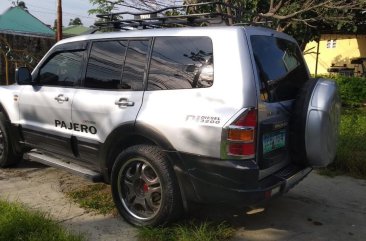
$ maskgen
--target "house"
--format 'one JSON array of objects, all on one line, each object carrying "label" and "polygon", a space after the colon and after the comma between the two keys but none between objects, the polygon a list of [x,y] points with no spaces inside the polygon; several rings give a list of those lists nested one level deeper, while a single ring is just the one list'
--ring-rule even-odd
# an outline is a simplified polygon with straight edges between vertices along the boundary
[{"label": "house", "polygon": [[33,69],[35,66],[43,56],[55,42],[54,37],[54,31],[38,19],[28,12],[19,7],[11,7],[0,16],[0,84],[9,84],[14,82],[15,69],[20,66],[27,66]]},{"label": "house", "polygon": [[[304,56],[311,74],[325,75],[335,73],[352,76],[365,76],[366,73],[364,72],[366,60],[366,35],[362,34],[322,34],[319,43],[314,41],[307,44],[304,52]],[[318,58],[316,57],[318,52]]]},{"label": "house", "polygon": [[87,34],[91,31],[91,29],[87,27],[80,25],[70,25],[72,26],[64,27],[63,30],[63,37],[66,38],[76,36]]}]

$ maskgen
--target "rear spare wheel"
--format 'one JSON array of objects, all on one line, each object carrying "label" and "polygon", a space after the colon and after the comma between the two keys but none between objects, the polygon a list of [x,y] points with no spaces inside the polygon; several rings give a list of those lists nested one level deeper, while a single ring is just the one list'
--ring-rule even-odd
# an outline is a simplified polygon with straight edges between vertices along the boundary
[{"label": "rear spare wheel", "polygon": [[305,83],[298,97],[295,101],[293,115],[291,122],[291,148],[293,161],[299,164],[317,167],[323,167],[328,165],[335,159],[338,135],[338,129],[339,125],[341,104],[336,83],[332,80],[319,78],[310,80]]}]

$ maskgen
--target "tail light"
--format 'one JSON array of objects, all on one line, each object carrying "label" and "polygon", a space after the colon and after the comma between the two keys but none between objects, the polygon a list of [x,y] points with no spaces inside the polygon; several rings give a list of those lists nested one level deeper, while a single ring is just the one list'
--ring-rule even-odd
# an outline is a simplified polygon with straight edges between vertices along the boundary
[{"label": "tail light", "polygon": [[221,150],[225,153],[222,153],[224,158],[233,158],[246,159],[255,157],[256,149],[256,141],[257,119],[257,110],[251,109],[244,113],[232,123],[226,127],[223,136],[224,148]]}]

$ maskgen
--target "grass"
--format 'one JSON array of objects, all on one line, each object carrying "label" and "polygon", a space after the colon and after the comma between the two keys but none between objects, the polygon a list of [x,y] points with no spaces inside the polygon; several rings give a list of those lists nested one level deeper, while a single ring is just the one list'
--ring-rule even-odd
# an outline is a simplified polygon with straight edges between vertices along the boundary
[{"label": "grass", "polygon": [[341,118],[339,143],[338,147],[336,160],[329,167],[320,170],[320,174],[331,176],[337,176],[335,175],[346,174],[358,178],[366,178],[366,108],[354,108],[350,109],[344,109]]},{"label": "grass", "polygon": [[83,186],[65,193],[66,195],[71,198],[74,202],[78,203],[81,207],[89,211],[93,211],[99,214],[103,214],[104,215],[112,213],[116,213],[115,207],[111,193],[110,186],[105,184],[92,184]]},{"label": "grass", "polygon": [[176,224],[170,227],[154,228],[140,228],[138,231],[138,239],[141,241],[223,241],[231,239],[233,237],[235,230],[225,223],[217,224],[206,222],[201,223],[189,222],[190,223]]},{"label": "grass", "polygon": [[75,235],[66,230],[46,215],[40,212],[30,211],[20,204],[12,203],[0,200],[0,241],[79,241],[86,240],[80,235]]},{"label": "grass", "polygon": [[[138,239],[141,241],[221,241],[228,240],[234,235],[234,229],[223,223],[217,224],[206,222],[184,222],[167,227],[149,228],[138,228]],[[110,186],[103,184],[90,184],[92,185],[83,186],[66,193],[74,201],[87,210],[102,214],[115,214],[117,213],[112,199]]]}]

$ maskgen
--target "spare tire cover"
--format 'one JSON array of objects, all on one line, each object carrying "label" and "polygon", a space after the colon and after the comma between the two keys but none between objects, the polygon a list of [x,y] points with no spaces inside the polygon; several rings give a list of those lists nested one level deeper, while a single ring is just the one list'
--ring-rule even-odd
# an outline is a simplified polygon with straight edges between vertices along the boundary
[{"label": "spare tire cover", "polygon": [[335,160],[337,143],[341,104],[336,83],[328,79],[310,79],[304,86],[300,92],[299,96],[295,102],[292,120],[291,121],[291,142],[292,158],[294,162],[301,164],[317,167],[323,167],[328,165]]}]

